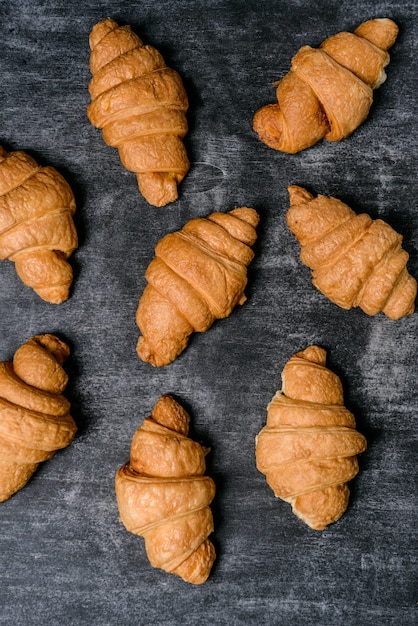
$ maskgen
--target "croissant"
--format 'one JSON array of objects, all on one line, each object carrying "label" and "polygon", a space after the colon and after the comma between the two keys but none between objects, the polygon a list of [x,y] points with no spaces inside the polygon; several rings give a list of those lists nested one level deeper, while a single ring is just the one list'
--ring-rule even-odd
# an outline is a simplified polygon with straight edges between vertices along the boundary
[{"label": "croissant", "polygon": [[52,457],[57,450],[68,446],[73,439],[77,429],[76,425],[70,414],[70,403],[62,394],[68,382],[68,377],[62,366],[69,355],[69,347],[54,335],[46,334],[32,337],[17,350],[12,361],[4,361],[0,363],[0,501],[4,501],[26,485],[40,463]]},{"label": "croissant", "polygon": [[263,107],[256,112],[253,121],[253,128],[262,142],[274,149],[289,153],[296,153],[317,143],[323,138],[332,141],[339,141],[349,136],[367,118],[373,99],[373,90],[379,87],[387,78],[384,69],[390,60],[387,51],[395,42],[399,29],[391,19],[372,19],[360,25],[353,33],[341,32],[327,39],[316,49],[306,46],[302,47],[292,59],[291,70],[278,84],[276,95],[278,102]]},{"label": "croissant", "polygon": [[374,220],[367,214],[358,215],[344,203],[334,198],[319,195],[315,198],[303,188],[296,186],[289,186],[289,193],[291,206],[286,217],[289,228],[301,245],[301,259],[312,271],[312,283],[327,297],[345,310],[357,306],[370,315],[375,315],[381,311],[391,319],[397,319],[413,313],[417,287],[416,280],[407,272],[406,265],[409,257],[406,251],[402,249],[402,237],[385,222],[379,219]]},{"label": "croissant", "polygon": [[68,298],[73,276],[72,269],[67,259],[77,247],[77,234],[73,220],[75,209],[75,201],[71,188],[61,175],[52,167],[41,167],[26,153],[19,151],[8,153],[0,146],[0,260],[8,259],[15,262],[16,271],[24,284],[31,287],[42,299],[55,304],[61,303]]},{"label": "croissant", "polygon": [[144,361],[156,366],[162,366],[172,362],[185,348],[193,331],[204,332],[217,320],[229,316],[235,306],[246,301],[244,292],[247,282],[247,266],[255,255],[250,247],[256,240],[256,227],[260,218],[253,208],[241,207],[226,213],[215,212],[206,218],[193,218],[179,231],[167,235],[160,240],[155,249],[155,257],[148,267],[145,276],[148,283],[140,299],[135,320],[143,336],[139,338],[137,348],[138,356]]},{"label": "croissant", "polygon": [[326,367],[326,351],[318,346],[311,346],[292,356],[282,371],[282,391],[277,392],[268,406],[267,422],[256,438],[256,465],[259,471],[266,475],[267,483],[278,497],[291,504],[294,514],[314,530],[321,530],[341,517],[348,507],[349,491],[347,484],[359,471],[357,455],[366,449],[366,440],[355,428],[355,417],[344,405],[340,378]]},{"label": "croissant", "polygon": [[208,537],[213,532],[213,517],[209,506],[215,495],[215,484],[211,478],[203,475],[205,471],[205,455],[208,451],[188,437],[190,417],[184,408],[170,395],[164,395],[157,401],[150,417],[146,418],[132,438],[130,461],[121,467],[116,474],[115,487],[121,521],[129,532],[144,537],[147,556],[152,566],[177,575],[187,582],[199,585],[207,580],[215,558],[215,549]]},{"label": "croissant", "polygon": [[163,206],[176,200],[178,196],[177,185],[182,181],[189,169],[190,165],[182,139],[188,131],[186,115],[188,100],[181,78],[176,71],[167,67],[162,56],[155,48],[144,44],[129,26],[119,26],[114,20],[107,18],[96,24],[90,33],[90,67],[93,77],[89,85],[91,100],[87,112],[91,124],[101,129],[104,141],[109,145],[118,148],[121,161],[125,168],[136,173],[140,191],[150,205]]}]

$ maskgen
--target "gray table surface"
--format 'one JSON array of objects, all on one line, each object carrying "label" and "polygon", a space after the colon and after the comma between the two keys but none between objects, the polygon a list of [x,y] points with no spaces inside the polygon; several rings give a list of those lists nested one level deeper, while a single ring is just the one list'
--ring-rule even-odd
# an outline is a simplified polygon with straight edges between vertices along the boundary
[{"label": "gray table surface", "polygon": [[[288,184],[301,184],[315,193],[337,196],[355,209],[386,220],[403,235],[411,273],[418,277],[417,148],[417,13],[415,1],[229,0],[72,1],[6,0],[0,1],[0,143],[8,149],[22,149],[64,174],[76,193],[80,246],[72,258],[75,276],[71,298],[59,307],[45,303],[18,280],[12,262],[0,263],[0,360],[10,359],[18,346],[35,333],[55,332],[68,341],[73,351],[67,366],[71,379],[67,392],[79,430],[73,444],[42,465],[25,488],[0,506],[0,623],[8,626],[33,625],[261,624],[270,625],[411,625],[417,622],[417,383],[418,313],[397,322],[337,308],[311,286],[309,271],[298,261],[299,248],[285,225]],[[328,365],[342,377],[346,401],[368,441],[346,515],[322,533],[310,530],[292,514],[289,505],[276,499],[255,467],[254,438],[265,422],[267,404],[280,385],[281,369],[292,354],[315,342],[328,350]],[[119,520],[114,493],[114,472],[127,460],[132,435],[162,393],[173,393],[191,412],[194,437],[212,448],[207,467],[217,486],[214,510],[217,560],[207,583],[197,588],[148,565],[142,540],[126,532]],[[135,176],[122,168],[116,151],[106,146],[87,118],[89,70],[88,35],[94,23],[107,16],[131,25],[143,40],[159,48],[169,65],[181,73],[190,99],[189,132],[185,143],[193,165],[176,203],[161,209],[149,207],[137,190]],[[255,259],[250,268],[246,304],[205,333],[196,335],[183,355],[166,368],[156,369],[136,358],[135,309],[145,284],[144,273],[159,238],[192,218],[242,205],[255,206],[261,216]],[[250,129],[254,111],[275,98],[272,83],[288,71],[291,58],[304,43],[314,46],[339,30],[352,30],[365,19],[386,16],[396,20],[401,30],[387,71],[388,80],[377,92],[369,118],[350,138],[336,145],[325,141],[293,157],[266,148]]]}]

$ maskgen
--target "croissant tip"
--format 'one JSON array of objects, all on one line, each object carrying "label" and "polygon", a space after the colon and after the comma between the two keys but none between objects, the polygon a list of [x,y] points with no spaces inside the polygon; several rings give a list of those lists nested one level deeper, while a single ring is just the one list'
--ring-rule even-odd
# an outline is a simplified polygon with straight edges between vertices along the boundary
[{"label": "croissant tip", "polygon": [[151,416],[154,421],[175,431],[187,436],[189,430],[190,416],[181,404],[170,394],[164,394],[158,399],[153,408]]},{"label": "croissant tip", "polygon": [[302,358],[316,364],[325,366],[326,362],[326,357],[327,353],[326,349],[316,345],[312,345],[294,355]]},{"label": "croissant tip", "polygon": [[[276,150],[282,150],[283,120],[283,114],[282,114],[279,103],[266,104],[257,110],[253,117],[252,128],[254,132],[258,135],[259,139],[269,147]],[[280,81],[279,81],[273,85],[277,86]]]},{"label": "croissant tip", "polygon": [[169,358],[159,355],[146,341],[143,336],[140,336],[137,343],[136,351],[138,356],[143,362],[148,363],[154,367],[162,367],[168,365],[171,361]]},{"label": "croissant tip", "polygon": [[374,18],[364,22],[357,27],[354,32],[358,36],[363,37],[381,49],[386,51],[393,46],[399,33],[399,28],[393,20],[389,18]]},{"label": "croissant tip", "polygon": [[313,195],[304,188],[300,186],[296,185],[290,185],[288,188],[289,197],[290,203],[292,206],[305,203],[313,199]]},{"label": "croissant tip", "polygon": [[69,288],[57,287],[47,287],[43,288],[34,289],[35,292],[45,301],[55,305],[61,304],[69,299]]},{"label": "croissant tip", "polygon": [[145,199],[149,204],[158,208],[163,207],[174,202],[178,199],[178,180],[176,176],[170,173],[156,172],[151,173],[137,173],[137,181],[139,190]]}]

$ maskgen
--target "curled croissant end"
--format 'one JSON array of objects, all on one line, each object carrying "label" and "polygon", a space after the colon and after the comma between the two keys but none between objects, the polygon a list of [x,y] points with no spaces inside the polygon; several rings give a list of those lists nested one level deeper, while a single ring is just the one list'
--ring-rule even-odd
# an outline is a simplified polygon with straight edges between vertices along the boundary
[{"label": "curled croissant end", "polygon": [[33,158],[21,151],[8,153],[0,146],[0,260],[8,259],[15,262],[16,271],[24,284],[32,288],[43,299],[51,303],[58,304],[68,299],[73,277],[72,269],[67,260],[78,244],[73,218],[76,207],[72,191],[65,179],[52,167],[40,167]]},{"label": "curled croissant end", "polygon": [[319,195],[315,198],[303,188],[296,186],[289,186],[289,193],[291,206],[286,217],[289,228],[301,245],[301,261],[312,270],[312,281],[315,287],[336,304],[345,309],[358,306],[367,314],[374,315],[382,311],[385,315],[394,320],[413,313],[417,289],[417,282],[408,272],[406,266],[409,256],[402,246],[402,237],[385,222],[379,219],[374,220],[367,214],[358,215],[348,206],[335,198]]},{"label": "curled croissant end", "polygon": [[257,235],[255,229],[260,218],[253,208],[241,207],[226,213],[214,213],[205,218],[193,218],[179,231],[167,235],[160,240],[155,249],[155,257],[150,264],[145,275],[148,283],[140,299],[135,320],[142,334],[137,345],[138,356],[144,361],[156,366],[166,365],[174,360],[186,347],[192,332],[204,332],[218,319],[228,317],[237,304],[243,304],[246,299],[244,292],[247,282],[247,268],[254,255],[250,246],[254,244]]},{"label": "curled croissant end", "polygon": [[167,67],[161,55],[155,48],[144,44],[129,26],[119,26],[114,20],[107,18],[94,26],[90,35],[90,67],[93,77],[89,85],[91,101],[87,111],[91,124],[101,129],[104,141],[119,150],[120,159],[125,168],[136,173],[139,189],[149,204],[160,207],[175,201],[178,196],[177,186],[188,172],[190,165],[182,140],[188,129],[186,115],[188,100],[181,78],[176,71]]},{"label": "curled croissant end", "polygon": [[256,464],[259,471],[266,475],[267,482],[276,496],[291,504],[294,514],[314,530],[321,530],[341,517],[348,506],[349,490],[347,484],[358,472],[357,456],[367,448],[366,440],[355,428],[355,417],[344,407],[342,386],[339,377],[326,367],[326,351],[318,346],[310,346],[302,352],[294,354],[285,366],[282,375],[282,391],[277,392],[268,406],[267,422],[256,438]]},{"label": "curled croissant end", "polygon": [[177,575],[187,582],[201,584],[207,580],[215,558],[215,549],[208,537],[213,532],[213,517],[209,506],[215,495],[215,484],[210,477],[204,476],[206,450],[187,436],[189,428],[189,416],[183,407],[168,395],[164,395],[157,402],[150,417],[146,418],[132,438],[130,461],[117,471],[115,483],[116,495],[121,520],[128,531],[143,537],[148,558],[152,566]]},{"label": "curled croissant end", "polygon": [[40,463],[52,457],[56,451],[69,445],[75,435],[77,427],[70,413],[70,403],[62,394],[68,382],[68,377],[62,366],[70,352],[68,346],[54,335],[47,334],[32,337],[17,350],[12,361],[0,362],[0,501],[5,501],[26,484]]},{"label": "curled croissant end", "polygon": [[370,20],[360,25],[353,33],[342,32],[325,40],[317,50],[307,46],[302,47],[292,60],[291,71],[279,82],[276,93],[277,103],[264,106],[255,113],[253,127],[262,142],[274,149],[289,153],[296,153],[313,145],[324,138],[333,141],[339,141],[349,136],[367,118],[373,99],[373,91],[386,80],[385,68],[390,59],[387,51],[395,42],[399,29],[392,20],[385,18]]}]

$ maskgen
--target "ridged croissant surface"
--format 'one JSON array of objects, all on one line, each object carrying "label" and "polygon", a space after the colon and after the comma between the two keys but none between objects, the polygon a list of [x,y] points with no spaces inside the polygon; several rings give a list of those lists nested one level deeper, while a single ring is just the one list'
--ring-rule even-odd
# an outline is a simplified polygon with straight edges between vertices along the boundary
[{"label": "ridged croissant surface", "polygon": [[282,391],[277,392],[268,407],[267,422],[256,438],[256,464],[259,471],[266,475],[267,482],[277,496],[291,504],[294,514],[315,530],[321,530],[342,516],[348,506],[349,492],[347,484],[358,472],[357,455],[366,449],[366,440],[355,428],[355,417],[344,407],[342,386],[339,377],[326,367],[326,350],[316,346],[310,346],[302,352],[293,355],[282,371]]},{"label": "ridged croissant surface", "polygon": [[7,153],[0,145],[0,260],[8,259],[14,262],[17,273],[25,285],[32,287],[42,299],[55,304],[61,303],[68,298],[73,276],[72,269],[67,260],[77,246],[77,233],[72,219],[76,208],[73,193],[67,182],[53,167],[40,167],[33,158],[21,151]]},{"label": "ridged croissant surface", "polygon": [[247,267],[254,255],[250,247],[256,240],[256,227],[260,218],[253,208],[241,207],[226,213],[214,213],[205,218],[193,218],[179,231],[167,235],[160,240],[155,249],[155,257],[150,264],[145,275],[148,283],[141,297],[137,311],[136,320],[143,336],[139,338],[137,349],[139,357],[155,366],[163,366],[173,361],[186,347],[192,332],[204,332],[217,320],[229,316],[235,306],[244,303],[246,299],[244,292],[247,282]]},{"label": "ridged croissant surface", "polygon": [[147,201],[154,206],[163,206],[176,200],[178,196],[177,185],[183,180],[190,166],[182,139],[188,131],[186,113],[188,106],[188,99],[181,79],[177,72],[167,67],[161,55],[155,48],[144,44],[129,26],[119,26],[114,20],[107,18],[94,25],[90,35],[91,50],[90,67],[93,77],[89,85],[89,90],[92,101],[88,107],[88,116],[91,123],[102,130],[103,138],[108,145],[118,148],[121,161],[125,168],[136,173],[139,189]]},{"label": "ridged croissant surface", "polygon": [[254,115],[253,126],[260,139],[271,148],[289,153],[296,153],[313,145],[324,138],[331,141],[339,141],[350,135],[367,118],[373,99],[373,91],[386,80],[385,67],[390,61],[387,50],[395,43],[399,28],[391,19],[372,19],[360,25],[353,33],[342,32],[327,39],[316,49],[306,46],[302,47],[292,59],[291,70],[278,84],[276,95],[278,102],[263,107]]},{"label": "ridged croissant surface", "polygon": [[146,418],[132,438],[130,461],[119,469],[116,476],[116,494],[121,520],[128,531],[143,537],[148,558],[152,566],[177,575],[189,583],[199,584],[206,582],[215,559],[215,548],[208,537],[213,532],[213,517],[209,506],[215,495],[215,485],[211,478],[203,475],[205,471],[205,449],[188,437],[189,415],[170,395],[164,395],[157,402],[150,417]]},{"label": "ridged croissant surface", "polygon": [[291,206],[287,214],[287,224],[301,245],[301,259],[312,271],[312,283],[327,297],[345,310],[357,306],[370,315],[375,315],[381,311],[393,320],[413,313],[417,287],[416,280],[408,273],[406,266],[409,256],[402,246],[402,237],[385,222],[379,219],[374,220],[367,214],[358,215],[348,206],[335,198],[319,195],[315,198],[303,188],[296,186],[288,187]]},{"label": "ridged croissant surface", "polygon": [[70,403],[62,394],[69,379],[62,366],[69,354],[69,347],[54,335],[46,334],[33,337],[21,346],[16,352],[12,362],[6,361],[0,363],[0,501],[6,500],[26,484],[41,462],[51,458],[57,450],[68,446],[74,437],[77,427],[70,413]]}]

